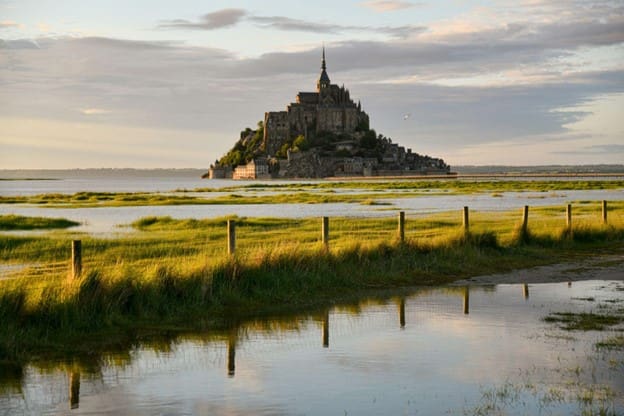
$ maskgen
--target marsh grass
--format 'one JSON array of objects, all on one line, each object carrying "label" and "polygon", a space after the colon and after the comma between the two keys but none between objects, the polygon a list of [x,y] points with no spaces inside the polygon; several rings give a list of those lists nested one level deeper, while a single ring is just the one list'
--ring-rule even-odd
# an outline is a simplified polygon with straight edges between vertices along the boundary
[{"label": "marsh grass", "polygon": [[[554,181],[549,180],[539,181],[515,181],[511,180],[497,181],[487,181],[464,180],[451,177],[447,179],[419,180],[390,180],[381,178],[377,180],[339,181],[321,181],[306,183],[251,184],[221,188],[216,190],[226,192],[245,190],[287,190],[303,192],[322,189],[350,189],[384,191],[389,190],[428,191],[434,189],[452,191],[465,194],[480,192],[485,192],[489,193],[526,191],[539,192],[550,192],[566,190],[599,190],[624,188],[624,180],[576,180]],[[214,192],[216,188],[198,188],[188,192]]]},{"label": "marsh grass", "polygon": [[561,329],[568,330],[580,330],[584,331],[595,330],[600,331],[618,324],[624,322],[624,315],[614,314],[577,313],[561,312],[554,312],[542,319],[546,322],[553,323],[557,323]]},{"label": "marsh grass", "polygon": [[21,230],[53,229],[58,229],[67,228],[80,225],[80,223],[62,218],[33,217],[14,215],[0,215],[0,230],[4,231]]},{"label": "marsh grass", "polygon": [[605,339],[599,342],[595,345],[597,349],[612,350],[624,350],[624,335],[617,335]]}]

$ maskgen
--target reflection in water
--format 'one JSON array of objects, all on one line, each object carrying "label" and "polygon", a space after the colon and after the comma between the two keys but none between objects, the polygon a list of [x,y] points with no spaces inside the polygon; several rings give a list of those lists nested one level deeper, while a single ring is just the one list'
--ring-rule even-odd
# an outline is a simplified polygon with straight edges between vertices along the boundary
[{"label": "reflection in water", "polygon": [[69,395],[70,409],[75,409],[79,408],[80,384],[80,371],[71,371],[69,375],[69,382],[70,388]]},{"label": "reflection in water", "polygon": [[[597,308],[598,304],[574,299],[584,295],[607,300],[599,305],[616,309],[624,303],[624,284],[611,282],[579,282],[566,291],[566,284],[531,284],[531,298],[518,296],[528,285],[501,285],[494,287],[455,287],[419,290],[410,295],[372,299],[302,315],[237,323],[227,331],[180,334],[166,333],[161,337],[134,343],[125,350],[77,361],[28,364],[13,371],[0,364],[0,414],[67,415],[67,397],[73,414],[136,415],[169,414],[336,414],[337,408],[351,414],[472,414],[468,409],[486,408],[483,391],[492,391],[495,398],[501,386],[515,394],[501,406],[518,406],[495,411],[500,414],[583,414],[587,407],[605,406],[616,414],[624,414],[624,381],[621,376],[622,362],[621,351],[596,351],[595,343],[609,336],[596,331],[567,333],[541,320],[552,311],[584,312]],[[329,314],[332,318],[332,349],[323,350],[329,347]],[[236,370],[236,348],[244,350]],[[595,392],[591,402],[581,402],[588,392]],[[318,345],[319,320],[322,327],[322,346]],[[65,386],[69,377],[69,387],[59,391],[58,385]],[[520,391],[530,384],[531,391]],[[463,298],[463,313],[458,307]],[[396,324],[398,308],[400,329]]]},{"label": "reflection in water", "polygon": [[231,334],[228,338],[227,349],[227,361],[228,377],[234,377],[235,373],[235,361],[236,347],[237,337],[235,334]]},{"label": "reflection in water", "polygon": [[406,323],[405,316],[405,298],[401,297],[399,301],[399,318],[400,328],[405,328]]},{"label": "reflection in water", "polygon": [[324,348],[328,348],[329,346],[329,311],[326,311],[323,317],[322,328],[322,344]]}]

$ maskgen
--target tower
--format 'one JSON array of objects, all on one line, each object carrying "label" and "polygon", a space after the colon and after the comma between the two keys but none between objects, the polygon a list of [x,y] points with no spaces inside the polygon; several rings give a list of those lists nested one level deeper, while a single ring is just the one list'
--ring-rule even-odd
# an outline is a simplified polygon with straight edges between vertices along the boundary
[{"label": "tower", "polygon": [[320,92],[319,93],[330,86],[330,80],[327,74],[326,69],[325,50],[324,45],[322,51],[321,73],[318,81],[317,82],[317,92]]}]

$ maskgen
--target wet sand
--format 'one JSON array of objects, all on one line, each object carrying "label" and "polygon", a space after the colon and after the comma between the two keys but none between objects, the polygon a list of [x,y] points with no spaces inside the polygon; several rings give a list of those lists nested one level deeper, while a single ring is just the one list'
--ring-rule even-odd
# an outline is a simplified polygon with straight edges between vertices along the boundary
[{"label": "wet sand", "polygon": [[454,282],[453,285],[487,285],[491,284],[540,283],[551,283],[571,281],[592,280],[615,280],[624,281],[624,252],[619,254],[599,255],[579,260],[545,266],[541,266],[504,273],[478,276],[472,278]]}]

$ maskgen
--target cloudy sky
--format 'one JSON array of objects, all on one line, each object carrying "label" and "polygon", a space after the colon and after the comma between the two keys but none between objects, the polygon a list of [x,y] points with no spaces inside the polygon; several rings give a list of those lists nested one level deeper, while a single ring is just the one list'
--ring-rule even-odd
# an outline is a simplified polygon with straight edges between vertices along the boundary
[{"label": "cloudy sky", "polygon": [[329,76],[333,83],[346,85],[370,116],[373,128],[414,151],[444,158],[449,164],[587,164],[624,162],[624,5],[623,1],[557,0],[452,0],[418,1],[373,0],[333,1],[259,1],[55,0],[0,0],[0,168],[148,167],[206,167],[231,147],[242,129],[263,119],[265,111],[283,110],[299,91],[314,91],[320,68],[321,47],[325,43]]}]

